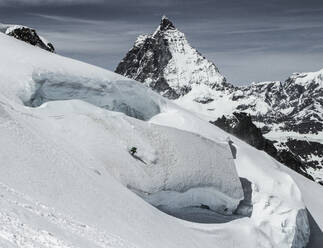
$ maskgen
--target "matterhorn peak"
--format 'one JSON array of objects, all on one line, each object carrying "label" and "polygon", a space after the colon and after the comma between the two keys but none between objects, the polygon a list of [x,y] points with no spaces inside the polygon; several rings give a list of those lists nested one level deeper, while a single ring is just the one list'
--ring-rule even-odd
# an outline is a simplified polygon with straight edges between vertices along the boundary
[{"label": "matterhorn peak", "polygon": [[175,29],[175,27],[173,23],[164,15],[161,20],[159,27],[160,30],[163,31],[171,29]]},{"label": "matterhorn peak", "polygon": [[185,95],[198,85],[204,85],[213,88],[222,88],[228,86],[225,78],[219,71],[215,64],[209,61],[190,45],[183,33],[176,29],[173,23],[165,16],[163,16],[159,25],[155,32],[151,35],[142,35],[137,38],[134,46],[120,63],[117,67],[115,72],[143,83],[150,87],[162,95],[170,99],[176,99]]}]

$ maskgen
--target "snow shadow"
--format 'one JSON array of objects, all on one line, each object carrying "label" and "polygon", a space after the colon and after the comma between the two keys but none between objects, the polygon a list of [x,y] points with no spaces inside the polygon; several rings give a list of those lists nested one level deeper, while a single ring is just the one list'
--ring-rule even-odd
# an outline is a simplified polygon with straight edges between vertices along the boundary
[{"label": "snow shadow", "polygon": [[240,180],[242,187],[244,195],[244,199],[240,202],[236,211],[236,214],[245,216],[250,217],[252,214],[253,209],[252,200],[252,184],[248,179],[240,177]]},{"label": "snow shadow", "polygon": [[182,208],[167,208],[163,206],[157,206],[158,209],[163,212],[177,218],[192,222],[201,223],[209,223],[207,224],[216,223],[226,223],[237,219],[251,216],[253,208],[251,198],[252,200],[252,191],[251,182],[245,178],[239,178],[243,189],[244,195],[244,199],[240,202],[236,211],[231,215],[227,215],[220,213],[210,209],[207,205],[200,204],[202,205]]},{"label": "snow shadow", "polygon": [[162,206],[158,206],[157,208],[163,212],[177,218],[192,222],[199,223],[209,223],[207,224],[216,223],[226,223],[236,219],[242,218],[247,216],[245,216],[236,214],[230,215],[225,215],[214,211],[209,209],[203,205],[194,207],[177,208],[171,209],[167,208],[167,209]]},{"label": "snow shadow", "polygon": [[310,239],[308,245],[307,244],[306,248],[322,248],[323,246],[323,233],[321,229],[316,222],[308,209],[305,210],[307,210],[307,214],[310,226]]},{"label": "snow shadow", "polygon": [[141,162],[146,165],[148,164],[143,160],[143,159],[138,156],[134,154],[130,154],[133,158]]}]

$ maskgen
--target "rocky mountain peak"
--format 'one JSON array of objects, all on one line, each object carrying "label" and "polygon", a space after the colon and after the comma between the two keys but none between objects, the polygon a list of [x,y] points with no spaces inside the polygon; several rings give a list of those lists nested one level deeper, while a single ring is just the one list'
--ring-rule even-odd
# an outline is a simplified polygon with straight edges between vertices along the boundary
[{"label": "rocky mountain peak", "polygon": [[175,25],[164,15],[161,20],[160,24],[158,28],[159,30],[163,31],[171,29],[175,29]]},{"label": "rocky mountain peak", "polygon": [[228,86],[225,78],[219,71],[215,64],[209,61],[190,45],[183,33],[176,29],[174,24],[164,15],[161,20],[160,24],[154,33],[149,35],[142,35],[138,37],[133,47],[119,64],[116,69],[115,72],[143,83],[150,87],[162,95],[170,99],[176,99],[188,93],[197,85],[204,85],[211,88],[222,88]]}]

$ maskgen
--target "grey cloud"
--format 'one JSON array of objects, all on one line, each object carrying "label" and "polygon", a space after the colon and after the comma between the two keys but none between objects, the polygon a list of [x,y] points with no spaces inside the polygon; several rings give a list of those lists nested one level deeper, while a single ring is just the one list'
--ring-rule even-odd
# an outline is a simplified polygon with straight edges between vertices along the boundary
[{"label": "grey cloud", "polygon": [[308,29],[323,28],[323,24],[319,25],[291,25],[276,27],[258,28],[254,29],[238,30],[230,31],[226,33],[228,34],[244,34],[253,33],[272,32],[276,32],[296,30]]},{"label": "grey cloud", "polygon": [[[216,63],[219,68],[231,82],[238,84],[245,84],[250,82],[274,79],[286,79],[293,71],[305,71],[323,68],[323,51],[322,47],[323,33],[323,16],[321,12],[323,5],[322,0],[268,0],[264,1],[254,0],[169,0],[165,1],[155,0],[128,0],[72,1],[68,4],[61,0],[52,1],[42,4],[34,0],[36,4],[26,4],[22,6],[2,6],[0,10],[1,22],[22,24],[36,28],[40,33],[54,43],[58,53],[101,66],[113,70],[132,45],[139,33],[152,33],[159,23],[161,16],[165,13],[187,37],[191,45],[196,48],[205,56]],[[21,5],[30,1],[20,1]]]},{"label": "grey cloud", "polygon": [[87,24],[98,25],[106,23],[105,21],[95,20],[86,19],[71,17],[55,15],[48,15],[44,14],[30,13],[30,15],[51,20],[60,22],[75,23]]},{"label": "grey cloud", "polygon": [[20,5],[21,6],[28,5],[33,6],[37,6],[56,5],[71,5],[89,3],[102,3],[105,1],[103,0],[90,0],[92,1],[84,0],[0,0],[0,6],[14,6],[16,7]]}]

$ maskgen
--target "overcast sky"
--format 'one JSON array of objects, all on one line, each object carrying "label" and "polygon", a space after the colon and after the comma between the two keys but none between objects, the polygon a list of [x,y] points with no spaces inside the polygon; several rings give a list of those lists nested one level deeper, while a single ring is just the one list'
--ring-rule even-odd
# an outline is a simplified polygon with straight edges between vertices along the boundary
[{"label": "overcast sky", "polygon": [[7,23],[21,24],[33,27],[54,44],[57,53],[85,61],[111,70],[115,69],[118,63],[132,46],[134,41],[139,34],[153,32],[158,25],[163,14],[167,15],[179,30],[185,33],[191,45],[216,64],[229,81],[237,85],[248,84],[253,81],[280,80],[285,80],[292,72],[313,71],[323,68],[323,0],[195,0],[114,0],[0,0],[0,22]]}]

